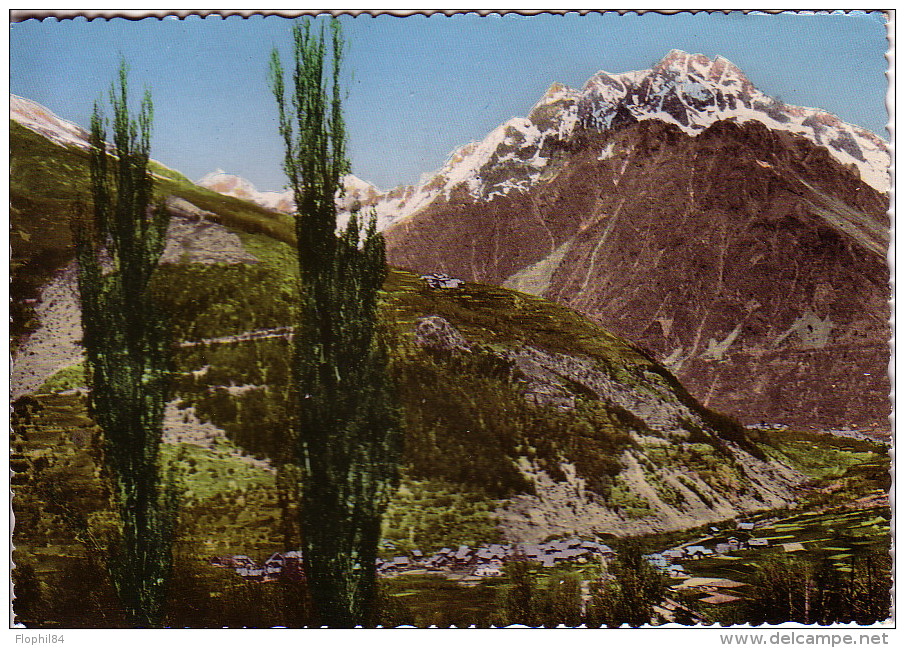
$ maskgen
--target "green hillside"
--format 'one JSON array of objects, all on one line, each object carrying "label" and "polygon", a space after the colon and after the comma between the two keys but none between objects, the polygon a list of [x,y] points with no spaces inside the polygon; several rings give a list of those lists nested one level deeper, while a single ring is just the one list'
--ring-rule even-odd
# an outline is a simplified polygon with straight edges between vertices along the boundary
[{"label": "green hillside", "polygon": [[[519,456],[529,456],[555,477],[562,477],[559,463],[573,461],[593,492],[606,497],[620,468],[618,454],[634,444],[628,433],[646,434],[648,425],[617,402],[603,400],[585,385],[560,375],[558,389],[575,397],[573,409],[528,405],[518,386],[526,380],[513,372],[514,355],[520,347],[590,360],[606,376],[628,389],[644,389],[689,412],[680,437],[698,433],[705,445],[721,448],[720,434],[759,454],[738,425],[698,406],[667,371],[629,344],[611,336],[572,311],[527,295],[475,284],[457,291],[434,291],[406,273],[393,272],[386,286],[383,313],[386,333],[398,342],[396,369],[406,412],[409,466],[413,477],[441,477],[499,497],[533,490],[514,463]],[[256,264],[165,264],[158,273],[159,297],[168,308],[175,339],[185,341],[208,339],[291,325],[296,287],[289,218],[196,186],[181,175],[158,165],[158,195],[179,197],[215,215],[216,220],[239,234],[245,249],[261,261]],[[87,153],[57,145],[11,121],[11,217],[14,287],[13,337],[35,328],[26,300],[37,298],[38,287],[71,257],[71,231],[67,223],[77,203],[88,190]],[[251,452],[276,459],[288,427],[286,341],[276,338],[185,349],[180,359],[184,373],[210,368],[202,378],[179,380],[181,398]],[[443,317],[474,347],[467,353],[439,354],[412,344],[414,321],[423,316]],[[231,384],[264,386],[234,395],[219,387]]]},{"label": "green hillside", "polygon": [[[72,147],[61,147],[12,120],[10,124],[10,223],[12,316],[11,331],[14,340],[33,330],[36,324],[27,300],[37,298],[39,289],[53,273],[72,258],[72,232],[69,224],[77,202],[89,200],[88,152]],[[158,175],[156,191],[160,197],[173,196],[187,200],[201,209],[214,213],[222,224],[247,232],[264,233],[277,240],[291,241],[295,238],[289,218],[244,201],[220,194],[195,185],[182,175],[152,161],[151,170]]]}]

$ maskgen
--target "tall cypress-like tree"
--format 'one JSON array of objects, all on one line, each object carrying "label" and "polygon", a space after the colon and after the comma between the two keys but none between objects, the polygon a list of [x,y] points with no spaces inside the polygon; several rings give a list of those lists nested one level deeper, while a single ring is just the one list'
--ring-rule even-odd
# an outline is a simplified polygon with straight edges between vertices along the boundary
[{"label": "tall cypress-like tree", "polygon": [[153,186],[148,167],[153,108],[149,92],[144,95],[137,117],[130,116],[126,65],[123,61],[111,90],[113,140],[111,152],[106,142],[106,120],[97,102],[92,116],[90,169],[93,218],[76,220],[78,283],[82,312],[83,339],[91,387],[90,407],[93,416],[103,432],[105,461],[112,483],[120,521],[120,534],[110,547],[107,559],[111,578],[131,624],[138,626],[159,626],[172,557],[171,552],[175,514],[175,490],[162,469],[160,457],[164,409],[169,393],[170,343],[163,315],[155,306],[150,282],[165,246],[169,215],[163,206],[151,207]]},{"label": "tall cypress-like tree", "polygon": [[342,189],[342,176],[349,171],[339,78],[343,54],[343,39],[337,19],[331,20],[329,39],[323,27],[315,34],[309,21],[293,27],[292,89],[287,103],[283,67],[276,49],[271,55],[270,79],[279,114],[279,126],[285,147],[284,167],[294,193],[301,300],[294,347],[295,382],[299,406],[298,459],[302,475],[300,519],[305,568],[310,592],[323,624],[338,628],[375,623],[376,579],[375,562],[382,518],[389,498],[398,484],[398,463],[401,450],[401,425],[388,374],[388,356],[376,332],[378,293],[387,275],[384,238],[376,231],[376,217],[364,224],[355,213],[338,236],[335,198]]}]

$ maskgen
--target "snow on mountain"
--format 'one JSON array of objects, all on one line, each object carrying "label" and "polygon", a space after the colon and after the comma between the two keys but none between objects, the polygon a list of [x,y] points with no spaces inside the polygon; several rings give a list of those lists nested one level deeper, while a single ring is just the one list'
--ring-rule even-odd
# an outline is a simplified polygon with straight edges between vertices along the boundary
[{"label": "snow on mountain", "polygon": [[259,204],[265,208],[290,214],[294,208],[292,193],[289,189],[282,192],[258,191],[250,181],[235,175],[229,174],[220,168],[215,171],[207,174],[200,179],[196,184],[222,194],[231,196]]},{"label": "snow on mountain", "polygon": [[688,134],[695,135],[719,120],[733,119],[739,122],[758,121],[772,129],[801,135],[826,149],[843,164],[855,166],[864,182],[882,192],[888,192],[890,158],[887,146],[880,138],[866,130],[843,122],[836,116],[819,109],[788,105],[763,93],[752,84],[740,69],[721,56],[712,61],[704,55],[673,50],[651,70],[618,74],[600,72],[589,80],[581,91],[579,101],[579,122],[586,127],[604,130],[618,126],[621,122],[656,119],[675,124]]},{"label": "snow on mountain", "polygon": [[[411,193],[407,187],[389,192],[382,192],[375,186],[350,174],[343,177],[344,190],[336,197],[338,212],[338,225],[343,227],[352,211],[359,211],[366,216],[372,207],[376,210],[378,218],[378,228],[382,230],[389,226],[397,214],[404,213],[404,206]],[[250,201],[269,209],[289,214],[294,213],[295,207],[292,189],[288,189],[282,192],[258,191],[250,181],[219,169],[202,177],[197,184],[222,194]]]},{"label": "snow on mountain", "polygon": [[90,135],[87,130],[75,124],[58,117],[46,108],[37,103],[30,100],[10,93],[10,118],[18,122],[23,126],[44,136],[56,143],[65,146],[74,146],[86,150],[90,147],[89,143]]},{"label": "snow on mountain", "polygon": [[[438,199],[451,199],[455,193],[476,201],[487,201],[514,191],[522,192],[556,173],[556,153],[581,129],[604,131],[639,121],[654,119],[674,124],[693,137],[720,120],[757,121],[772,129],[800,135],[827,149],[839,161],[857,171],[864,182],[882,192],[889,191],[890,154],[886,143],[872,132],[846,123],[824,110],[787,105],[759,91],[739,68],[721,56],[713,60],[703,55],[673,50],[651,69],[614,74],[599,71],[579,91],[554,83],[526,117],[515,117],[500,125],[479,142],[472,142],[454,151],[438,171],[424,175],[420,183],[383,192],[353,175],[345,176],[344,190],[338,198],[340,224],[344,223],[353,209],[376,212],[380,231],[404,220]],[[11,94],[11,118],[59,143],[87,148],[88,133],[80,127],[57,117],[42,106]],[[291,191],[258,191],[251,182],[218,169],[202,178],[198,184],[218,192],[247,200],[276,211],[291,213],[295,209]]]},{"label": "snow on mountain", "polygon": [[736,65],[719,56],[714,61],[703,55],[673,50],[651,69],[614,74],[600,71],[579,90],[554,83],[525,118],[513,118],[495,129],[481,141],[470,143],[452,153],[443,167],[416,186],[397,189],[406,197],[388,200],[389,195],[378,197],[376,204],[381,224],[387,226],[405,219],[440,197],[448,200],[455,191],[463,191],[474,200],[488,201],[511,191],[525,191],[556,172],[553,153],[580,129],[606,131],[637,121],[654,119],[674,124],[693,137],[720,120],[757,121],[772,129],[800,135],[827,149],[838,161],[857,170],[863,182],[884,193],[889,191],[890,154],[886,142],[869,131],[844,122],[832,114],[819,109],[787,105],[759,91]]},{"label": "snow on mountain", "polygon": [[[59,117],[45,107],[31,100],[10,93],[10,119],[31,130],[45,137],[55,144],[66,147],[70,146],[85,150],[90,150],[90,133],[87,129]],[[112,151],[112,146],[108,141],[106,145],[108,151]],[[152,175],[159,175],[152,172]]]}]

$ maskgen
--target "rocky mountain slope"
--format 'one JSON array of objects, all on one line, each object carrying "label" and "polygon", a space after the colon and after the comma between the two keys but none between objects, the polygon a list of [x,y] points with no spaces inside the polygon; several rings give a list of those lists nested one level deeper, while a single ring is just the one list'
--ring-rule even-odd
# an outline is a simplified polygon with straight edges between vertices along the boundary
[{"label": "rocky mountain slope", "polygon": [[645,348],[670,367],[698,398],[749,423],[782,423],[819,428],[851,427],[877,431],[888,430],[889,291],[886,252],[889,243],[887,147],[878,137],[820,110],[783,105],[760,92],[729,62],[674,51],[650,70],[613,75],[599,72],[579,91],[554,85],[526,117],[509,120],[481,142],[462,147],[434,177],[420,187],[398,190],[407,200],[386,233],[391,262],[418,271],[444,271],[463,278],[507,286],[568,304]]}]

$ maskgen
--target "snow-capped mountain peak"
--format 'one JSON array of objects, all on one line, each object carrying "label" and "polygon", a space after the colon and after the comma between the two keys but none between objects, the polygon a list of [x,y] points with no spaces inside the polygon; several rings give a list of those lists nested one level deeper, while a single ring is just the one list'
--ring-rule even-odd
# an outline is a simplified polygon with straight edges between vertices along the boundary
[{"label": "snow-capped mountain peak", "polygon": [[643,120],[655,119],[673,124],[694,137],[720,120],[759,121],[771,129],[800,135],[827,149],[834,158],[857,171],[863,181],[882,192],[889,191],[889,150],[883,140],[866,130],[843,122],[836,116],[819,109],[787,105],[759,91],[740,68],[724,57],[711,58],[674,49],[649,69],[615,73],[600,70],[578,90],[554,82],[524,118],[514,117],[500,125],[480,141],[472,142],[454,151],[438,171],[425,175],[415,187],[403,187],[378,198],[374,204],[382,227],[404,220],[436,200],[449,199],[456,191],[484,202],[513,191],[526,191],[554,171],[550,164],[556,150],[579,130],[606,131]]},{"label": "snow-capped mountain peak", "polygon": [[825,148],[838,160],[857,169],[863,181],[882,192],[889,191],[889,154],[887,146],[880,138],[866,130],[843,122],[836,116],[820,109],[788,105],[759,91],[738,67],[723,57],[711,60],[707,56],[673,50],[649,70],[613,75],[603,72],[597,74],[584,86],[579,103],[579,116],[582,126],[599,130],[614,128],[626,122],[655,119],[675,124],[688,134],[695,135],[719,120],[758,121],[773,129],[800,135]]},{"label": "snow-capped mountain peak", "polygon": [[[721,120],[758,121],[771,129],[799,135],[826,149],[834,158],[857,172],[863,181],[883,193],[889,190],[890,150],[881,138],[862,128],[845,123],[836,116],[821,109],[788,105],[759,91],[737,65],[722,57],[711,58],[674,49],[649,69],[615,73],[599,71],[578,90],[554,82],[525,117],[512,117],[479,141],[471,142],[453,151],[439,170],[422,176],[420,183],[383,192],[351,174],[344,179],[345,189],[339,197],[340,223],[353,209],[376,210],[380,230],[408,218],[436,200],[450,200],[454,194],[470,200],[487,201],[514,191],[523,193],[555,172],[557,152],[580,131],[605,132],[644,120],[658,120],[673,124],[692,137]],[[59,118],[37,104],[13,95],[11,99],[11,117],[60,144],[88,147],[86,130]],[[246,180],[219,169],[201,179],[198,184],[222,193],[255,202],[269,209],[289,213],[294,210],[292,191],[261,192]]]},{"label": "snow-capped mountain peak", "polygon": [[[343,190],[336,196],[339,226],[343,226],[353,210],[367,213],[373,207],[377,213],[379,230],[385,229],[394,215],[400,212],[411,195],[410,187],[406,187],[382,194],[374,185],[351,174],[343,176]],[[294,197],[291,188],[281,192],[260,191],[248,180],[220,169],[201,177],[197,184],[217,192],[252,202],[271,210],[289,214],[295,211]]]}]

